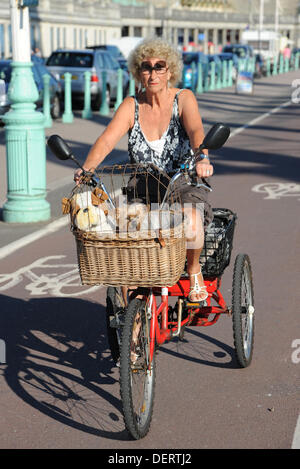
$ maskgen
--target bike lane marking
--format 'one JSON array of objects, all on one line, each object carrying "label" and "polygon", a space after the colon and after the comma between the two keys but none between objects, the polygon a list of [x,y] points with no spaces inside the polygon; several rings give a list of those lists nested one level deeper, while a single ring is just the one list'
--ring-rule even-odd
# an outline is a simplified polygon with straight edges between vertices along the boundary
[{"label": "bike lane marking", "polygon": [[292,444],[291,449],[300,449],[300,414],[297,421],[295,430]]}]

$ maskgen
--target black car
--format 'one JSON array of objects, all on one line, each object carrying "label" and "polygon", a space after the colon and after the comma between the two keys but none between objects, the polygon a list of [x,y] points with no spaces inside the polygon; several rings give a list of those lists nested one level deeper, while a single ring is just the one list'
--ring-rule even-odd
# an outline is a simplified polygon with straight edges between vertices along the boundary
[{"label": "black car", "polygon": [[[43,62],[43,60],[32,55],[31,60],[33,64],[32,69],[34,80],[38,90],[39,96],[36,105],[37,110],[42,110],[43,106],[43,100],[44,88],[43,75],[50,75],[50,81],[49,85],[50,89],[50,102],[51,114],[54,119],[60,118],[61,113],[61,87],[59,83],[47,69]],[[0,119],[10,108],[11,103],[9,101],[7,93],[11,78],[12,69],[11,64],[12,60],[0,60],[0,82],[5,84],[5,93],[0,93]],[[1,88],[4,90],[4,86]]]}]

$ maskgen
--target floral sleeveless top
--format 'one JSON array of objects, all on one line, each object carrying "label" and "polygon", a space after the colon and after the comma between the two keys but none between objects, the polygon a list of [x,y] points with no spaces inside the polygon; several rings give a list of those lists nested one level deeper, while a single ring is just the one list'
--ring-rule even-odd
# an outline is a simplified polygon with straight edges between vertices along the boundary
[{"label": "floral sleeveless top", "polygon": [[137,100],[135,97],[135,116],[134,125],[129,132],[128,145],[128,150],[131,163],[152,163],[159,167],[162,170],[168,173],[171,173],[177,170],[184,161],[191,155],[192,151],[187,133],[186,132],[180,121],[178,106],[178,96],[182,90],[181,90],[176,93],[173,104],[172,114],[168,129],[165,133],[165,144],[161,156],[159,156],[151,149],[146,140],[139,124],[139,105]]}]

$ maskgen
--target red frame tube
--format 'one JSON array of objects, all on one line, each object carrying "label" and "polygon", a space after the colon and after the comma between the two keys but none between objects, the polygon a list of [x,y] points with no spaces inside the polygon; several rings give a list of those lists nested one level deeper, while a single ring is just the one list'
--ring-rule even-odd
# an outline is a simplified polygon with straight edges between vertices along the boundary
[{"label": "red frame tube", "polygon": [[[175,296],[187,299],[190,287],[190,281],[186,278],[182,278],[177,283],[171,287],[159,288],[154,288],[145,298],[148,302],[152,300],[151,310],[150,333],[150,356],[152,361],[153,354],[155,350],[155,344],[161,345],[166,341],[171,340],[172,336],[178,329],[178,322],[168,322],[168,296]],[[207,300],[207,306],[198,308],[190,307],[187,303],[188,315],[181,323],[181,326],[187,325],[192,326],[199,326],[206,327],[215,324],[221,315],[229,313],[226,303],[219,289],[222,280],[216,278],[204,280],[209,296]],[[161,302],[157,307],[156,296],[161,296]],[[218,305],[212,307],[211,302],[212,298]],[[210,321],[209,316],[213,314],[215,315]],[[159,315],[162,318],[159,320]]]}]

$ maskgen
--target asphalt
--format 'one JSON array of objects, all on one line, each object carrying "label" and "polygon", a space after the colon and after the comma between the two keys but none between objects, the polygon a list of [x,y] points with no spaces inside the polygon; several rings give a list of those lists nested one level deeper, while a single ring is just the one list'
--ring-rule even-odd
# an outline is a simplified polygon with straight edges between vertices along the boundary
[{"label": "asphalt", "polygon": [[[228,124],[231,128],[231,132],[235,132],[244,125],[248,125],[251,120],[271,111],[275,106],[279,106],[291,99],[293,81],[299,77],[300,71],[295,71],[276,76],[266,77],[255,81],[253,95],[236,95],[234,86],[202,94],[197,97],[204,125],[205,131],[218,120]],[[5,223],[2,218],[2,207],[6,199],[7,188],[6,169],[5,127],[1,127],[0,132],[0,172],[1,176],[0,193],[0,249],[44,227],[61,217],[61,198],[71,193],[73,186],[73,173],[75,168],[73,162],[62,162],[55,158],[46,146],[46,169],[47,191],[46,200],[51,204],[51,218],[47,221],[35,223]],[[52,127],[45,129],[45,143],[50,135],[57,134],[63,137],[68,143],[79,161],[83,162],[91,146],[110,121],[113,115],[113,108],[108,116],[101,116],[95,112],[91,120],[82,119],[80,110],[74,110],[74,119],[72,124],[63,123],[61,119],[54,121]],[[113,151],[105,160],[105,165],[128,162],[127,149],[127,136],[124,136]]]}]

